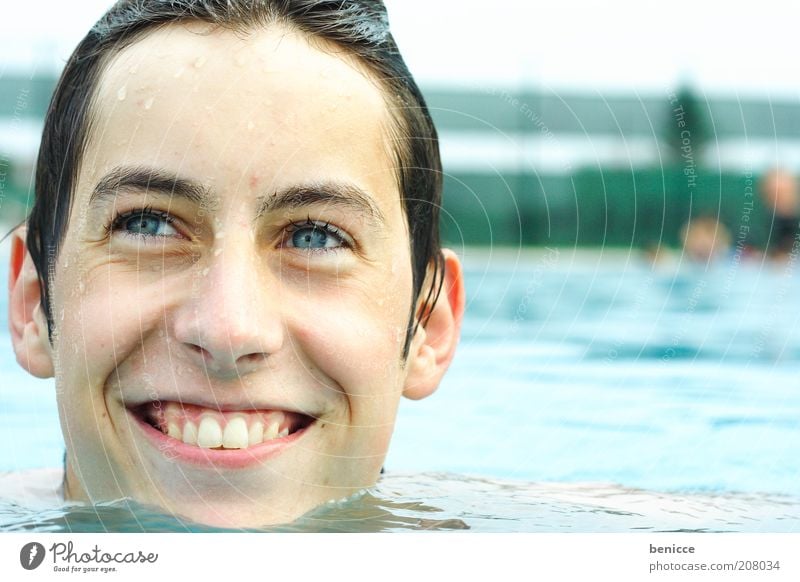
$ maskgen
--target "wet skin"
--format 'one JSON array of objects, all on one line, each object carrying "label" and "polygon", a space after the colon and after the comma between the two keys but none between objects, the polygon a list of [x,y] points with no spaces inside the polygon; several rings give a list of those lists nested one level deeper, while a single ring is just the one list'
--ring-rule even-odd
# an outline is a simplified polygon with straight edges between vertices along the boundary
[{"label": "wet skin", "polygon": [[[152,32],[115,56],[101,78],[90,139],[79,174],[66,236],[55,267],[52,291],[55,342],[48,344],[33,266],[24,249],[24,228],[15,235],[12,254],[10,322],[18,362],[39,377],[55,376],[61,422],[67,448],[67,496],[91,502],[128,496],[201,522],[229,526],[252,526],[290,521],[329,499],[341,498],[376,482],[388,448],[401,395],[420,399],[434,391],[453,356],[465,301],[457,257],[448,251],[445,288],[428,325],[414,336],[408,359],[401,358],[412,302],[412,276],[408,229],[398,189],[389,112],[381,88],[357,62],[337,49],[276,26],[243,36],[197,24],[182,24]],[[204,447],[182,442],[186,423],[209,416],[223,428],[234,417],[267,424],[279,412],[287,434],[247,448]]]}]

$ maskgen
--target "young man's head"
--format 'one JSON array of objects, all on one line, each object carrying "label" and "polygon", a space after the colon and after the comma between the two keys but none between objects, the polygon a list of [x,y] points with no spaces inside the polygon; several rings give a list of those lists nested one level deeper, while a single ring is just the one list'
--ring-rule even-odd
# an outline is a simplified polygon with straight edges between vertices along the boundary
[{"label": "young man's head", "polygon": [[117,3],[80,44],[65,67],[46,120],[37,168],[36,201],[26,226],[15,232],[12,247],[10,326],[18,361],[36,377],[55,377],[67,456],[67,496],[96,501],[128,496],[207,523],[245,526],[289,521],[328,499],[340,498],[375,482],[387,451],[400,396],[422,398],[434,391],[453,357],[465,302],[459,260],[438,242],[441,171],[436,134],[423,99],[399,55],[380,0],[127,0]]}]

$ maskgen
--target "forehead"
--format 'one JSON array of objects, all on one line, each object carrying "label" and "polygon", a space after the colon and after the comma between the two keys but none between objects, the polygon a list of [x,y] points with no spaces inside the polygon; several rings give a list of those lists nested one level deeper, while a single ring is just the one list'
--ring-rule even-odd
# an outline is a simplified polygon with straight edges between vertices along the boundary
[{"label": "forehead", "polygon": [[220,183],[255,181],[267,187],[281,188],[292,182],[337,179],[355,181],[366,190],[399,205],[389,131],[390,117],[382,91],[355,59],[340,49],[276,25],[242,34],[197,23],[179,23],[155,30],[114,56],[102,74],[93,106],[91,132],[78,183],[86,186],[120,165],[137,164],[161,168],[221,187]]}]

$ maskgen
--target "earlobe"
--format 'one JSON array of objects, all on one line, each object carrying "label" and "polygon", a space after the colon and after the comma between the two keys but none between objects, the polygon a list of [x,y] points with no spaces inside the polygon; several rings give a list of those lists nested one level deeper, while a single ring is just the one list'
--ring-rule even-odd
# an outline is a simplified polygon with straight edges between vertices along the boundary
[{"label": "earlobe", "polygon": [[18,363],[31,374],[40,378],[48,378],[54,375],[53,359],[49,342],[47,324],[41,305],[41,293],[38,275],[32,259],[27,249],[25,240],[26,229],[23,225],[13,233],[9,279],[9,328],[13,346]]},{"label": "earlobe", "polygon": [[452,361],[460,335],[461,324],[465,307],[465,294],[462,267],[458,258],[449,248],[442,251],[444,261],[443,286],[438,300],[431,310],[428,305],[422,311],[430,310],[429,318],[424,328],[420,326],[412,341],[408,363],[408,370],[403,394],[410,399],[420,399],[428,396],[435,391]]}]

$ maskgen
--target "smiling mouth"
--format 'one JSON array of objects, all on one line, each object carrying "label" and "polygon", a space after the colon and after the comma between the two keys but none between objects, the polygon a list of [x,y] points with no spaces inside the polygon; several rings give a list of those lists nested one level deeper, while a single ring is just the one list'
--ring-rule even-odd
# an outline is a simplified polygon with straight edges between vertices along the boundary
[{"label": "smiling mouth", "polygon": [[278,410],[249,410],[221,411],[184,403],[155,401],[137,407],[131,410],[139,419],[169,437],[198,448],[221,450],[239,450],[257,446],[270,441],[277,441],[307,428],[316,420],[312,417],[300,413]]}]

